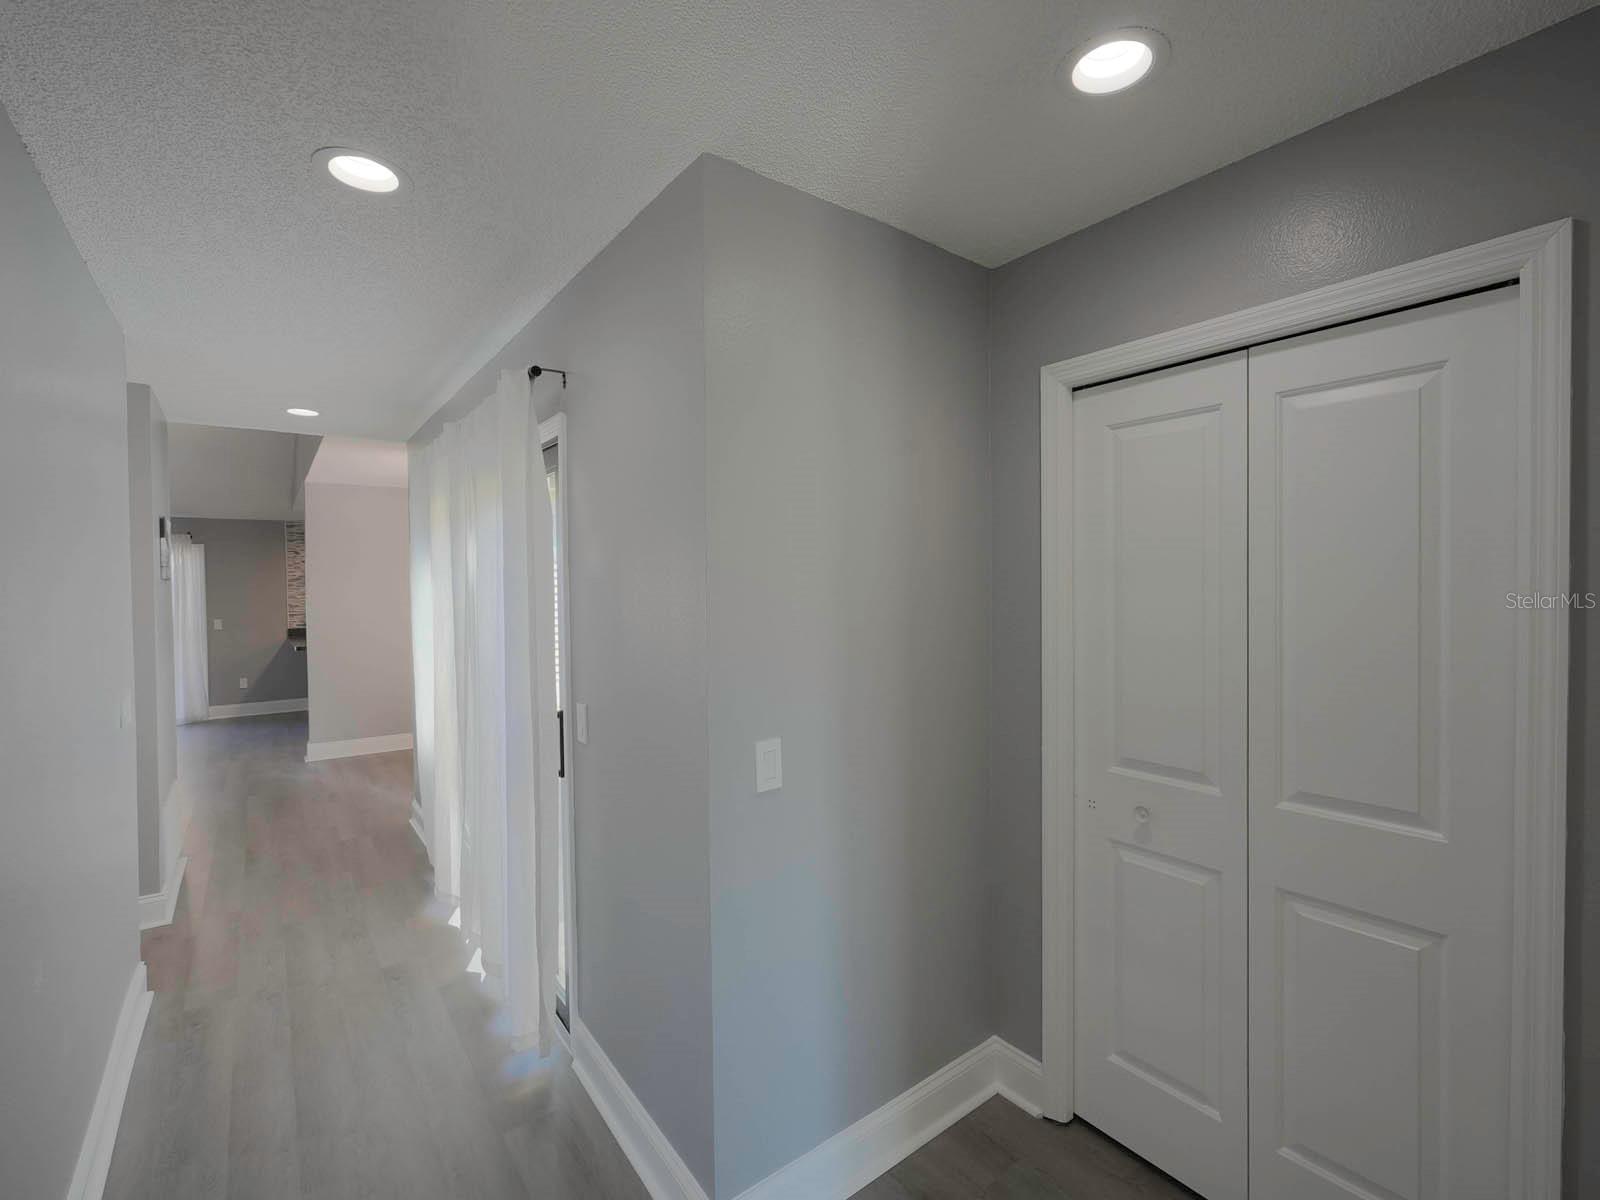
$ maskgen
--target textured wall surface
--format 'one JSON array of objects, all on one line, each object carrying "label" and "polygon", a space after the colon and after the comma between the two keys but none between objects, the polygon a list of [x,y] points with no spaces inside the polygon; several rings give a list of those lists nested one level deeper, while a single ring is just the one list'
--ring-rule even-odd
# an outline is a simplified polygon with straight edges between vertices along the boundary
[{"label": "textured wall surface", "polygon": [[311,743],[351,740],[413,732],[407,490],[399,487],[368,487],[306,482],[306,650],[307,666],[309,706],[308,739]]},{"label": "textured wall surface", "polygon": [[[994,540],[991,878],[997,1032],[1036,1055],[1041,1041],[1040,650],[1038,371],[1045,364],[1564,217],[1578,217],[1574,336],[1573,588],[1591,590],[1600,542],[1600,498],[1593,481],[1600,445],[1593,409],[1600,327],[1592,291],[1600,256],[1593,229],[1600,210],[1600,15],[1591,12],[1250,158],[1017,261],[993,275],[991,302],[991,367]],[[1567,1195],[1600,1196],[1600,818],[1595,762],[1600,750],[1600,712],[1594,700],[1600,657],[1594,613],[1572,615],[1567,1032]]]},{"label": "textured wall surface", "polygon": [[0,1172],[0,1196],[54,1199],[66,1194],[139,950],[136,897],[138,890],[126,371],[120,329],[86,270],[18,136],[0,113],[0,441],[0,761],[5,766],[0,801],[7,825],[0,841]]},{"label": "textured wall surface", "polygon": [[[232,520],[175,517],[174,528],[206,547],[209,703],[214,706],[296,699],[307,697],[307,655],[296,651],[286,638],[288,623],[284,522],[275,521]],[[249,679],[249,686],[240,690],[239,678]],[[218,617],[224,622],[220,631],[213,624]]]},{"label": "textured wall surface", "polygon": [[[717,1196],[729,1198],[886,1102],[981,1041],[992,1031],[984,922],[987,722],[988,542],[986,272],[913,237],[717,159],[703,161],[706,215],[711,817]],[[784,787],[754,794],[754,743],[782,736]]]}]

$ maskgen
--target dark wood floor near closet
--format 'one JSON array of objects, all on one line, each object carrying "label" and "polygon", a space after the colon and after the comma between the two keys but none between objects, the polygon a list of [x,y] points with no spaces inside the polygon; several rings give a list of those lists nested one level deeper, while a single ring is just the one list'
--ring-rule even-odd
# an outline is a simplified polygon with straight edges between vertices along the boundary
[{"label": "dark wood floor near closet", "polygon": [[[648,1200],[647,1194],[560,1050],[548,1059],[513,1051],[494,1028],[495,1010],[470,974],[461,938],[430,894],[427,862],[410,828],[411,755],[402,753],[306,765],[303,715],[209,722],[180,730],[181,781],[196,803],[186,848],[190,858],[174,924],[143,936],[154,1001],[135,1066],[105,1193],[106,1200],[421,1198],[432,1200]],[[996,1098],[858,1193],[858,1200],[1146,1200],[1190,1195],[1092,1129],[1036,1121]]]},{"label": "dark wood floor near closet", "polygon": [[1064,1125],[1032,1118],[1005,1099],[991,1099],[855,1195],[852,1200],[1198,1200],[1194,1194],[1080,1120]]}]

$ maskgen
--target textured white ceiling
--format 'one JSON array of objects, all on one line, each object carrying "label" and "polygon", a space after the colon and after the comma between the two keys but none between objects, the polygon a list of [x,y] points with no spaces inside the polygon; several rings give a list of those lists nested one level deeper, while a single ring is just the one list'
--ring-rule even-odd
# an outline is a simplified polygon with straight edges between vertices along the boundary
[{"label": "textured white ceiling", "polygon": [[[1589,6],[1592,0],[970,0],[567,0],[338,0],[0,0],[0,97],[33,154],[66,222],[127,333],[130,376],[153,385],[173,419],[290,430],[289,404],[321,409],[320,432],[403,438],[700,152],[713,152],[987,264],[997,264],[1217,167]],[[1171,38],[1172,56],[1158,76],[1123,96],[1088,101],[1060,90],[1052,70],[1063,51],[1100,31],[1129,24],[1154,24]],[[311,172],[312,151],[329,144],[362,147],[394,160],[414,186],[398,203],[343,191]]]}]

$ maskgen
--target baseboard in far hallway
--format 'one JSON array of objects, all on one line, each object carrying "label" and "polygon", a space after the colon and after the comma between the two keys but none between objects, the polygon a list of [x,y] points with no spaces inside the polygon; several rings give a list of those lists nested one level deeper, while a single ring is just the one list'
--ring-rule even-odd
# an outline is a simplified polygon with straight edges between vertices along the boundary
[{"label": "baseboard in far hallway", "polygon": [[[742,1192],[736,1200],[845,1200],[995,1095],[1001,1096],[1036,1118],[1042,1113],[1043,1079],[1041,1064],[994,1035],[871,1113]],[[654,1200],[708,1200],[702,1187],[581,1020],[573,1020],[573,1051],[575,1071]]]},{"label": "baseboard in far hallway", "polygon": [[334,759],[408,750],[413,748],[414,738],[411,732],[337,741],[308,742],[305,759],[308,763]]},{"label": "baseboard in far hallway", "polygon": [[213,705],[208,707],[208,719],[213,720],[308,711],[308,697],[297,698],[226,705]]},{"label": "baseboard in far hallway", "polygon": [[153,997],[147,989],[146,965],[141,961],[136,963],[122,1002],[106,1062],[73,1175],[66,1194],[66,1200],[100,1200],[104,1190],[130,1079]]},{"label": "baseboard in far hallway", "polygon": [[187,856],[180,855],[170,873],[166,884],[161,892],[149,895],[140,895],[138,899],[139,927],[142,931],[167,925],[172,922],[188,860]]}]

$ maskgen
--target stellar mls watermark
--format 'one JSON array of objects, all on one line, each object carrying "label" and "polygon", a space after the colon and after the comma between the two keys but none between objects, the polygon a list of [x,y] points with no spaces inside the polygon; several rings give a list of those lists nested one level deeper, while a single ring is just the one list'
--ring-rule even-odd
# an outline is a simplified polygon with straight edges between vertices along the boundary
[{"label": "stellar mls watermark", "polygon": [[1550,594],[1542,593],[1525,593],[1507,592],[1505,599],[1507,608],[1523,610],[1593,610],[1600,606],[1600,597],[1595,592]]}]

